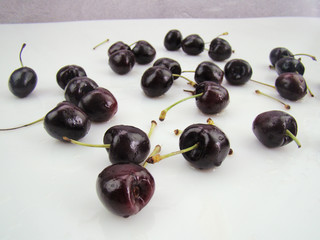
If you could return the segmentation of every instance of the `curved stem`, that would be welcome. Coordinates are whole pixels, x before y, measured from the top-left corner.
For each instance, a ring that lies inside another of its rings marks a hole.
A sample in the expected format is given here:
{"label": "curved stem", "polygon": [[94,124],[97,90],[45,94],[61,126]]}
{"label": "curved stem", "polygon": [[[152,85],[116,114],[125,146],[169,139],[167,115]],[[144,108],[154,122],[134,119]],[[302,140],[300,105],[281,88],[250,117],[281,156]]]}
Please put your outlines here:
{"label": "curved stem", "polygon": [[163,110],[162,111],[159,117],[160,122],[161,121],[165,121],[164,120],[168,111],[175,106],[180,103],[190,99],[199,97],[203,95],[203,93],[198,93],[200,94],[197,94],[187,97],[176,102],[165,109]]}
{"label": "curved stem", "polygon": [[178,74],[172,74],[172,76],[176,77],[180,77],[188,81],[188,84],[194,87],[197,85],[195,82],[189,79],[188,78]]}
{"label": "curved stem", "polygon": [[107,39],[102,42],[93,47],[93,50],[95,50],[95,49],[103,44],[108,42],[110,40],[108,39]]}
{"label": "curved stem", "polygon": [[255,90],[255,93],[258,94],[268,97],[284,105],[284,107],[288,110],[291,108],[290,105],[289,105],[278,99],[264,93],[259,90]]}
{"label": "curved stem", "polygon": [[44,120],[45,117],[43,117],[39,119],[30,123],[20,126],[11,128],[1,129],[0,130],[1,131],[7,131],[14,130],[22,128],[33,125]]}
{"label": "curved stem", "polygon": [[295,135],[291,133],[287,128],[286,130],[286,135],[290,137],[291,139],[295,141],[299,149],[301,146],[301,144]]}
{"label": "curved stem", "polygon": [[85,143],[75,140],[69,138],[65,136],[64,135],[63,140],[77,145],[79,145],[89,147],[104,148],[110,148],[110,144],[89,144]]}
{"label": "curved stem", "polygon": [[24,67],[22,60],[22,52],[26,45],[26,43],[23,43],[23,44],[20,51],[19,56],[21,67]]}
{"label": "curved stem", "polygon": [[316,57],[312,55],[308,54],[300,53],[296,54],[293,55],[295,56],[307,56],[311,58],[312,60],[317,61]]}

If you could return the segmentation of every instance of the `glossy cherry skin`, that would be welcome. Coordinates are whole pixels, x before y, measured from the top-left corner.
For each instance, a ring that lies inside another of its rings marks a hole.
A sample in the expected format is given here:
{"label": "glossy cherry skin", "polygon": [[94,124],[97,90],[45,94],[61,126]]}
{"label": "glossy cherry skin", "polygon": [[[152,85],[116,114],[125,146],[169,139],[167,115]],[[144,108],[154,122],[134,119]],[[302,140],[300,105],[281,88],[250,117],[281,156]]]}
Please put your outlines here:
{"label": "glossy cherry skin", "polygon": [[87,76],[86,72],[85,71],[82,67],[75,65],[67,65],[59,69],[59,70],[56,75],[56,79],[59,86],[64,90],[69,81],[76,77],[82,77]]}
{"label": "glossy cherry skin", "polygon": [[297,73],[292,73],[288,72],[290,73],[283,73],[279,75],[275,82],[275,86],[280,95],[284,98],[294,101],[298,100],[304,97],[307,93],[307,85],[305,80],[302,75],[301,75]]}
{"label": "glossy cherry skin", "polygon": [[121,41],[117,41],[119,42],[116,42],[109,47],[108,51],[108,55],[109,57],[114,53],[120,50],[131,50],[130,46]]}
{"label": "glossy cherry skin", "polygon": [[164,67],[159,66],[155,66],[147,69],[142,76],[141,81],[141,85],[142,89],[147,96],[150,97],[158,97],[166,93],[171,87],[173,83],[173,78],[172,74],[170,70]]}
{"label": "glossy cherry skin", "polygon": [[90,120],[94,122],[105,122],[110,120],[117,112],[118,108],[118,104],[116,99],[112,93],[108,90],[104,88],[100,87],[98,87],[93,90],[89,92],[81,98],[81,99],[78,106],[88,115]]}
{"label": "glossy cherry skin", "polygon": [[[173,74],[181,75],[181,67],[179,63],[177,61],[170,58],[164,58],[166,57],[159,59],[154,62],[153,66],[161,66],[166,68],[170,70],[172,73]],[[178,76],[173,76],[174,80],[180,77]]]}
{"label": "glossy cherry skin", "polygon": [[139,64],[147,64],[153,61],[156,55],[156,51],[154,47],[149,43],[147,41],[141,40],[137,42],[133,48],[132,51],[135,57],[136,62]]}
{"label": "glossy cherry skin", "polygon": [[111,212],[119,216],[127,218],[128,217],[138,213],[143,208],[150,202],[155,190],[155,182],[153,177],[147,169],[139,165],[131,163],[122,163],[120,164],[114,164],[107,167],[98,175],[96,183],[96,189],[98,197],[104,206]]}
{"label": "glossy cherry skin", "polygon": [[104,144],[110,144],[110,148],[106,149],[109,155],[109,159],[111,163],[118,163],[129,162],[138,164],[143,162],[147,157],[150,151],[150,142],[148,137],[146,133],[140,129],[136,127],[125,125],[117,125],[108,129],[105,134],[103,140]]}
{"label": "glossy cherry skin", "polygon": [[279,74],[287,72],[296,72],[303,76],[305,69],[305,67],[304,66],[299,59],[296,59],[292,57],[283,57],[276,62],[275,67],[276,72]]}
{"label": "glossy cherry skin", "polygon": [[232,85],[242,85],[249,81],[251,78],[253,72],[252,71],[251,65],[246,61],[242,59],[232,59],[225,64],[224,71],[226,80]]}
{"label": "glossy cherry skin", "polygon": [[32,69],[28,67],[23,67],[16,69],[10,76],[8,84],[9,90],[16,96],[20,98],[23,98],[29,95],[35,88],[38,80],[36,72]]}
{"label": "glossy cherry skin", "polygon": [[258,115],[253,122],[252,128],[255,135],[260,142],[264,145],[269,148],[274,148],[283,146],[291,142],[293,140],[286,134],[286,130],[289,130],[293,135],[297,136],[297,122],[292,116],[285,112],[281,111],[274,110],[265,112]]}
{"label": "glossy cherry skin", "polygon": [[179,146],[181,150],[192,146],[199,142],[199,146],[193,150],[183,153],[184,158],[194,167],[200,169],[211,169],[215,167],[220,166],[229,153],[230,149],[230,144],[228,139],[224,132],[216,126],[207,124],[193,124],[186,128],[182,133],[179,140]]}
{"label": "glossy cherry skin", "polygon": [[269,55],[269,59],[273,67],[274,65],[275,67],[276,62],[280,59],[284,57],[294,57],[293,53],[288,50],[287,48],[282,47],[278,47],[273,49],[272,50]]}
{"label": "glossy cherry skin", "polygon": [[196,34],[192,34],[183,39],[181,43],[182,48],[185,53],[189,55],[198,55],[204,51],[204,48],[205,44],[203,40],[200,36]]}
{"label": "glossy cherry skin", "polygon": [[166,35],[164,39],[164,45],[167,50],[171,51],[175,51],[180,49],[181,48],[182,36],[181,32],[179,30],[173,29],[174,30],[170,30]]}
{"label": "glossy cherry skin", "polygon": [[199,97],[196,98],[196,104],[200,111],[206,114],[215,114],[219,113],[228,106],[229,102],[229,94],[226,88],[225,88],[219,84],[210,81],[206,81],[201,83],[196,86],[195,94],[198,94],[203,93],[203,95]]}
{"label": "glossy cherry skin", "polygon": [[91,126],[91,122],[85,112],[81,109],[75,105],[69,102],[65,101],[58,104],[57,106],[47,113],[44,119],[44,127],[48,134],[57,139],[64,141],[63,138],[64,136],[74,140],[78,140],[84,137],[88,132]]}
{"label": "glossy cherry skin", "polygon": [[229,43],[229,42],[224,39],[220,38],[216,38],[211,41],[208,53],[209,57],[215,61],[223,61],[229,58],[232,54],[232,49]]}
{"label": "glossy cherry skin", "polygon": [[131,70],[134,66],[136,61],[135,58],[135,57],[131,50],[119,50],[110,55],[109,58],[108,63],[112,70],[116,73],[122,75],[126,74],[131,71]]}
{"label": "glossy cherry skin", "polygon": [[89,92],[97,88],[98,84],[94,81],[91,79],[87,77],[76,77],[71,80],[67,85],[65,89],[65,93],[64,95],[66,100],[73,103],[73,104],[78,105],[82,97],[88,93]]}
{"label": "glossy cherry skin", "polygon": [[215,82],[219,84],[221,84],[223,80],[224,74],[224,72],[220,69],[221,68],[212,62],[206,61],[203,62],[201,62],[197,67],[195,71],[194,80],[195,78],[196,83],[200,83],[206,81],[210,81]]}

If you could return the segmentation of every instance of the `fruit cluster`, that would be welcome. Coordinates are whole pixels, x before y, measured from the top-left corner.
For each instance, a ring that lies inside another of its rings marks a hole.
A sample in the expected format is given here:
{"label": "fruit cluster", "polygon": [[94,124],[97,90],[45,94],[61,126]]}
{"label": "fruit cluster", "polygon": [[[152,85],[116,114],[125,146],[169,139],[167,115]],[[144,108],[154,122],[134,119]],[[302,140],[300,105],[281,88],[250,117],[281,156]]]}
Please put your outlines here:
{"label": "fruit cluster", "polygon": [[[78,141],[88,133],[92,122],[107,122],[118,112],[118,104],[116,98],[109,90],[99,86],[95,81],[89,78],[82,67],[74,65],[68,65],[61,68],[56,75],[57,83],[64,91],[65,100],[47,113],[45,117],[23,126],[0,130],[5,131],[24,127],[42,121],[45,129],[49,135],[61,141],[85,146],[106,148],[111,165],[107,166],[98,176],[96,184],[96,190],[99,198],[105,207],[117,215],[124,217],[128,217],[139,212],[151,199],[155,190],[155,182],[153,177],[146,167],[148,163],[153,164],[163,159],[180,153],[192,166],[200,170],[218,167],[233,151],[230,147],[230,141],[224,132],[209,118],[207,123],[194,123],[179,133],[179,150],[168,154],[160,155],[161,146],[157,145],[151,153],[150,137],[157,125],[156,121],[151,121],[151,127],[148,134],[135,126],[123,125],[116,125],[109,128],[105,133],[103,139],[103,144],[86,144]],[[183,71],[179,63],[172,58],[159,58],[141,75],[141,87],[146,97],[155,98],[163,95],[168,91],[177,79],[182,78],[194,87],[194,91],[189,91],[192,95],[176,102],[160,113],[159,120],[163,122],[168,111],[179,103],[189,99],[194,98],[200,111],[208,115],[213,115],[221,112],[228,106],[230,99],[229,92],[222,84],[224,77],[229,84],[240,86],[250,81],[270,86],[276,89],[283,98],[293,101],[300,99],[305,96],[308,90],[307,83],[303,77],[304,67],[300,59],[296,59],[294,54],[284,48],[276,48],[271,51],[269,56],[272,68],[276,70],[279,75],[275,82],[275,86],[261,83],[251,79],[253,72],[249,63],[242,59],[229,59],[233,52],[230,43],[219,36],[210,41],[208,54],[212,61],[201,62],[194,71],[194,82],[182,75],[190,70]],[[300,147],[301,145],[296,137],[298,127],[294,117],[283,111],[269,111],[259,114],[254,120],[252,126],[253,133],[262,144],[269,148],[281,147],[293,141]],[[146,41],[140,40],[129,46],[120,40],[108,48],[108,62],[111,69],[116,73],[121,75],[129,73],[136,63],[145,65],[151,63],[155,59],[156,51],[152,45]],[[188,55],[197,55],[206,50],[204,40],[196,33],[183,38],[181,32],[177,30],[171,30],[164,36],[164,47],[169,51],[176,51],[181,48]],[[9,89],[16,96],[22,98],[30,94],[37,85],[37,76],[34,70],[23,66],[21,54],[26,44],[21,47],[20,56],[21,67],[13,72],[9,79]],[[223,61],[227,61],[223,70],[217,65],[213,61]]]}

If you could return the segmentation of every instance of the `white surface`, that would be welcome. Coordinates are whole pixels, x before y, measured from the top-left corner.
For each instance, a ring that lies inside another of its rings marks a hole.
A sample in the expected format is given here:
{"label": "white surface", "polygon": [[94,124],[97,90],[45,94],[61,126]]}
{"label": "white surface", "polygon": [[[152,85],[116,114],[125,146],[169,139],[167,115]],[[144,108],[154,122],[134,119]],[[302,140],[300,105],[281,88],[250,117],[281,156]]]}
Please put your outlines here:
{"label": "white surface", "polygon": [[[305,77],[314,93],[314,99],[308,95],[299,102],[290,102],[292,109],[287,112],[295,117],[298,123],[298,137],[302,144],[300,149],[293,143],[279,149],[268,149],[261,145],[252,133],[251,124],[258,113],[274,109],[285,110],[279,103],[253,93],[256,88],[277,97],[275,90],[250,82],[240,87],[235,87],[223,82],[230,94],[230,105],[221,113],[212,117],[215,122],[229,137],[234,154],[228,157],[219,168],[205,172],[195,170],[180,156],[164,160],[156,165],[147,165],[156,182],[156,191],[149,204],[138,214],[127,219],[120,218],[109,213],[98,200],[95,190],[96,177],[109,163],[106,151],[61,143],[50,137],[40,124],[16,131],[0,133],[0,239],[53,239],[67,239],[72,240],[99,239],[203,239],[235,240],[268,239],[319,239],[320,197],[320,149],[320,118],[319,101],[320,96],[319,63],[303,57],[303,62],[306,68]],[[77,64],[85,68],[87,74],[101,86],[109,89],[119,101],[119,112],[109,123],[93,124],[89,133],[82,141],[101,144],[105,130],[116,124],[127,124],[139,127],[148,132],[151,120],[156,119],[163,108],[187,95],[182,89],[192,89],[181,79],[176,81],[171,90],[162,97],[155,99],[146,98],[140,88],[140,76],[149,65],[143,66],[136,65],[132,72],[124,76],[115,75],[107,65],[107,49],[113,42],[121,40],[130,44],[141,39],[149,41],[157,50],[157,58],[170,57],[179,61],[184,70],[192,70],[202,61],[210,59],[205,51],[200,56],[188,56],[181,51],[168,53],[163,46],[163,38],[169,29],[179,28],[183,35],[198,33],[208,42],[222,32],[228,31],[230,35],[225,37],[235,49],[234,58],[243,58],[252,65],[254,79],[271,83],[276,79],[276,73],[268,68],[270,50],[275,47],[284,46],[296,53],[301,52],[311,53],[319,57],[320,20],[309,18],[271,18],[265,19],[207,20],[203,19],[106,21],[18,25],[0,25],[0,67],[0,90],[1,128],[15,126],[35,120],[43,116],[60,101],[64,99],[63,92],[56,83],[55,76],[60,67],[69,64]],[[201,114],[192,99],[177,106],[169,112],[164,122],[159,122],[151,138],[152,146],[162,144],[162,154],[178,150],[178,137],[173,134],[174,129],[183,129],[193,123],[205,122],[208,116]],[[27,99],[18,99],[8,91],[7,80],[12,71],[19,67],[18,53],[23,42],[28,43],[23,54],[23,63],[38,72],[39,81],[36,89]],[[91,47],[108,37],[111,42],[93,51]],[[184,75],[193,78],[192,73]],[[217,63],[223,68],[225,63]]]}

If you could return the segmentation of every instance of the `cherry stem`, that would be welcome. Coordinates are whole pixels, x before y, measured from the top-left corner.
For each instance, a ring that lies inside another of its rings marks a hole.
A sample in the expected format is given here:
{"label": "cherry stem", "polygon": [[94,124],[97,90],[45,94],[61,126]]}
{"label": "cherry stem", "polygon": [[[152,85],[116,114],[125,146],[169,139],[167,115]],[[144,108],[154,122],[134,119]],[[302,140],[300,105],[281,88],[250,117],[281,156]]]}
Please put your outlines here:
{"label": "cherry stem", "polygon": [[275,90],[275,86],[261,82],[251,79],[250,80],[250,81],[263,85],[274,88]]}
{"label": "cherry stem", "polygon": [[160,145],[156,145],[154,149],[147,159],[146,158],[145,162],[144,160],[143,167],[146,167],[147,163],[148,164],[147,160],[149,158],[150,158],[156,155],[157,154],[159,154],[161,150],[161,146]]}
{"label": "cherry stem", "polygon": [[20,51],[19,56],[21,67],[24,67],[22,60],[22,56],[21,58],[22,54],[22,52],[26,45],[26,43],[23,43],[23,44]]}
{"label": "cherry stem", "polygon": [[78,145],[89,147],[102,148],[110,148],[110,144],[89,144],[85,143],[75,140],[69,138],[65,136],[63,138],[64,141]]}
{"label": "cherry stem", "polygon": [[199,143],[197,143],[192,146],[188,148],[180,150],[180,151],[171,152],[171,153],[163,155],[157,154],[153,156],[148,158],[146,161],[149,163],[153,164],[158,162],[166,158],[170,158],[169,157],[184,153],[191,151],[195,149],[199,146]]}
{"label": "cherry stem", "polygon": [[103,44],[108,42],[110,40],[108,39],[107,39],[102,42],[93,47],[93,50],[95,50],[95,49]]}
{"label": "cherry stem", "polygon": [[148,134],[148,138],[150,138],[154,130],[157,125],[157,122],[154,120],[151,121],[151,126]]}
{"label": "cherry stem", "polygon": [[286,130],[286,135],[290,137],[293,141],[295,141],[299,149],[300,147],[301,149],[301,144],[295,135],[291,133],[287,128]]}
{"label": "cherry stem", "polygon": [[203,95],[205,93],[200,93],[198,94],[197,94],[187,97],[176,102],[165,109],[163,110],[162,111],[159,117],[160,122],[161,121],[165,121],[164,120],[168,111],[175,106],[180,103],[190,99],[199,97]]}
{"label": "cherry stem", "polygon": [[291,108],[290,105],[289,105],[278,99],[264,93],[259,90],[255,90],[255,93],[258,94],[268,97],[284,105],[284,107],[288,110]]}
{"label": "cherry stem", "polygon": [[195,73],[195,70],[185,70],[180,73]]}
{"label": "cherry stem", "polygon": [[312,60],[317,61],[316,57],[312,55],[308,54],[300,53],[298,54],[294,54],[294,56],[307,56],[311,58]]}
{"label": "cherry stem", "polygon": [[306,82],[306,86],[309,93],[311,97],[314,97],[314,95],[311,91],[307,83]]}
{"label": "cherry stem", "polygon": [[180,77],[188,81],[188,84],[194,87],[197,85],[195,82],[189,79],[188,78],[178,74],[172,74],[172,76],[176,77]]}
{"label": "cherry stem", "polygon": [[44,120],[45,117],[43,117],[39,119],[30,123],[20,126],[11,128],[1,129],[0,130],[1,131],[7,131],[14,130],[22,128],[33,125]]}

